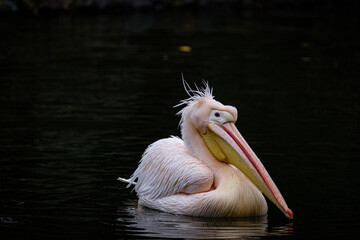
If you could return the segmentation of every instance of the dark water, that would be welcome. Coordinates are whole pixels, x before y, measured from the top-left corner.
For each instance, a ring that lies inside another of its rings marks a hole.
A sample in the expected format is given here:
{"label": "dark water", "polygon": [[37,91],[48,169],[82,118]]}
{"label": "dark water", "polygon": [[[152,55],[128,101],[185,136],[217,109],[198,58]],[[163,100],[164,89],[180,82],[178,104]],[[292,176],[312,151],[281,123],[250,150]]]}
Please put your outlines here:
{"label": "dark water", "polygon": [[[301,239],[316,239],[334,236],[347,237],[356,235],[360,226],[359,191],[359,89],[360,42],[358,36],[359,18],[352,15],[335,15],[324,10],[318,13],[298,12],[243,12],[222,9],[210,12],[204,11],[136,12],[123,15],[70,15],[23,17],[1,17],[0,26],[0,209],[0,235],[12,239],[76,239],[172,238]],[[217,100],[237,107],[239,112],[238,128],[266,166],[294,213],[295,219],[289,220],[269,201],[269,214],[264,218],[237,219],[214,219],[177,216],[136,207],[136,195],[115,179],[119,176],[129,177],[134,170],[146,146],[155,140],[172,135],[179,135],[177,111],[173,106],[186,97],[180,79],[182,71],[187,80],[199,83],[202,78],[209,80]]]}

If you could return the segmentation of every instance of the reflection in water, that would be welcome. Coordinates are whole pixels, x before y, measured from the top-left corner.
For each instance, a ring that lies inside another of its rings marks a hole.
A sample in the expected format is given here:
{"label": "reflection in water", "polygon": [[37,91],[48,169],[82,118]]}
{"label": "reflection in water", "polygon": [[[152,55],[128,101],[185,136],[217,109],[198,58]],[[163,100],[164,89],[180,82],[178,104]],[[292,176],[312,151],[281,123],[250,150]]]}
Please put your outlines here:
{"label": "reflection in water", "polygon": [[194,217],[175,215],[150,209],[137,205],[136,201],[125,203],[125,206],[119,209],[120,216],[117,220],[119,229],[125,227],[128,234],[134,236],[161,238],[183,238],[206,239],[206,238],[217,239],[244,238],[266,236],[276,236],[291,235],[293,231],[292,224],[287,224],[283,226],[268,228],[267,216],[250,218],[210,218]]}

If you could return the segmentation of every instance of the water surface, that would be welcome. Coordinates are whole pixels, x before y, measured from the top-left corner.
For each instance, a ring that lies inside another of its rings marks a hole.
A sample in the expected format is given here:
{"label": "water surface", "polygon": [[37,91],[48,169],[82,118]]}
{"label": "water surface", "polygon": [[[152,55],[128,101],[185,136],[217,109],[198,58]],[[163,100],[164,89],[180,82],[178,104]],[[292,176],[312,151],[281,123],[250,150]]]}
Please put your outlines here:
{"label": "water surface", "polygon": [[[0,232],[13,237],[40,239],[93,238],[112,239],[134,238],[263,239],[303,239],[352,236],[359,227],[359,92],[359,39],[356,33],[358,18],[340,17],[325,14],[262,12],[243,12],[221,9],[215,12],[204,11],[138,12],[122,15],[67,15],[1,18],[0,27],[0,107],[1,111],[0,164]],[[217,100],[237,107],[239,114],[237,126],[267,168],[294,213],[295,220],[289,220],[269,201],[269,213],[266,217],[243,219],[218,219],[177,216],[137,207],[136,194],[115,179],[119,176],[129,177],[135,169],[146,146],[157,139],[179,134],[176,103],[186,97],[180,78],[181,71],[189,82],[195,81],[199,84],[202,78],[209,80]]]}

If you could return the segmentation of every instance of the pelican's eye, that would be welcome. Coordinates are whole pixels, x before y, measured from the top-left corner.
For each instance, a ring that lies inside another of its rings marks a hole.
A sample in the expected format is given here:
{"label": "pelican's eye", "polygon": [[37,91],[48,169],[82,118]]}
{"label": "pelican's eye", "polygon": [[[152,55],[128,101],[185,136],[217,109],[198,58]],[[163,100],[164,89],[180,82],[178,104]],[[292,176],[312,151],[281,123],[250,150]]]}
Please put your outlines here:
{"label": "pelican's eye", "polygon": [[231,114],[231,113],[226,111],[212,110],[210,114],[209,121],[210,122],[221,124],[221,125],[227,122],[234,122],[234,118]]}

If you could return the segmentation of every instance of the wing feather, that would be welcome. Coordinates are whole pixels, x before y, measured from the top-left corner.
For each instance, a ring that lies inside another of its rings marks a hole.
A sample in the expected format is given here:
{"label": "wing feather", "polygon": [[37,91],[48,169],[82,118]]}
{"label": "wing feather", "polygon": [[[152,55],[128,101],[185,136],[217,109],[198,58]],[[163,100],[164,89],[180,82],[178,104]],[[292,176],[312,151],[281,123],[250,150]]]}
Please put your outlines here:
{"label": "wing feather", "polygon": [[135,190],[140,198],[145,197],[152,199],[156,199],[180,193],[192,194],[194,193],[208,191],[211,187],[213,183],[213,173],[205,164],[188,154],[182,140],[176,137],[171,137],[169,138],[159,140],[149,146],[143,155],[138,167],[129,180],[129,183],[133,183],[137,180]]}

